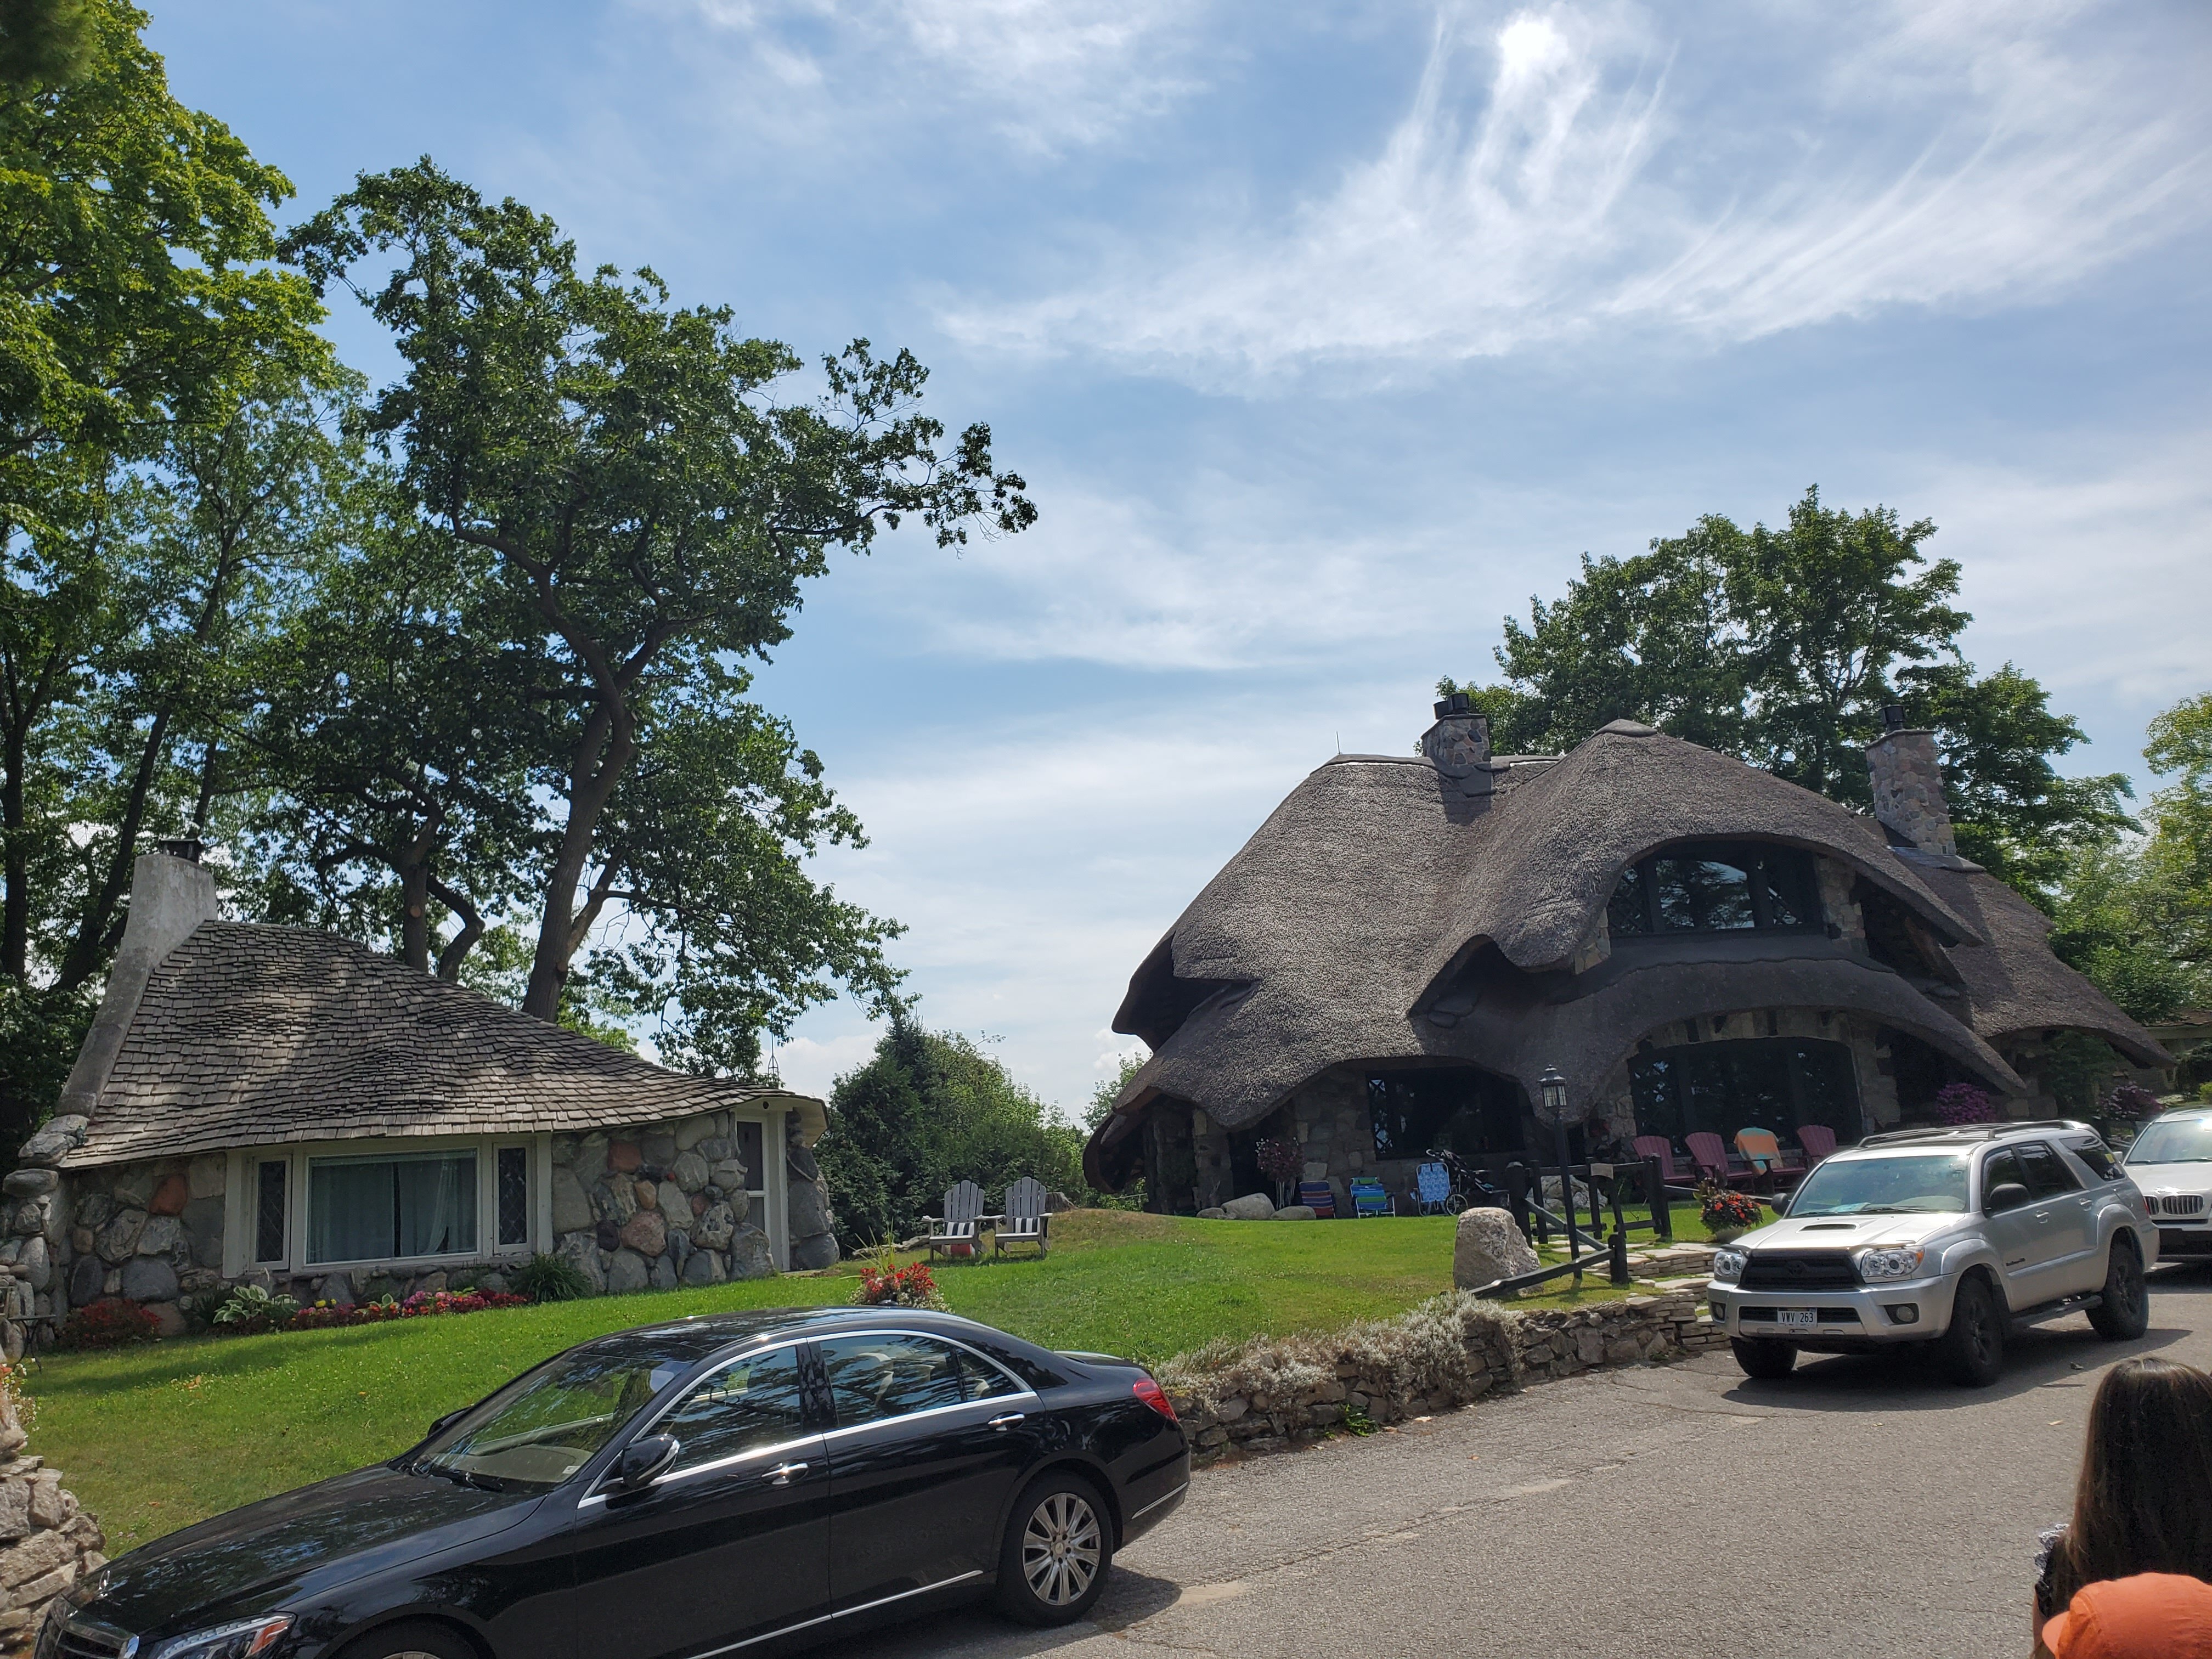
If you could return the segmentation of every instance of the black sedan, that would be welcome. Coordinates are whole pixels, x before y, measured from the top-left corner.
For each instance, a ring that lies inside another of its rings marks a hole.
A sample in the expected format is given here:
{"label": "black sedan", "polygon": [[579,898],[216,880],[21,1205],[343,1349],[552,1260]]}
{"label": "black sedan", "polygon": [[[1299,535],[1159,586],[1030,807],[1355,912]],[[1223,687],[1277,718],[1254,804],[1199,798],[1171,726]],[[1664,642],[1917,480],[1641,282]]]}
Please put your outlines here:
{"label": "black sedan", "polygon": [[82,1584],[40,1633],[40,1659],[684,1659],[775,1652],[986,1594],[1016,1619],[1048,1625],[1079,1618],[1100,1595],[1115,1549],[1171,1512],[1188,1484],[1189,1447],[1169,1402],[1143,1367],[1103,1355],[1050,1352],[962,1318],[900,1309],[838,1309],[707,1316],[609,1335],[550,1358],[475,1407],[439,1421],[422,1443],[391,1462],[242,1508],[130,1552]]}

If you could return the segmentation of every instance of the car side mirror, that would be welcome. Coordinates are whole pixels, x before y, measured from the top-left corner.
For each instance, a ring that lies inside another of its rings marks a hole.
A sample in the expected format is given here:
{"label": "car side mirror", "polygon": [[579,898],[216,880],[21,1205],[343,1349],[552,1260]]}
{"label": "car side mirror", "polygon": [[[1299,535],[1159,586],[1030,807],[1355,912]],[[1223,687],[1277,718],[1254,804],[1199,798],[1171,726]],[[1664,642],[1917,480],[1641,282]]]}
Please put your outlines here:
{"label": "car side mirror", "polygon": [[2030,1194],[2027,1188],[2022,1183],[2008,1182],[1998,1184],[1986,1194],[1984,1206],[1986,1213],[1997,1214],[2024,1205],[2029,1201]]}
{"label": "car side mirror", "polygon": [[670,1435],[658,1434],[640,1438],[626,1447],[619,1457],[615,1472],[617,1484],[632,1490],[647,1485],[673,1462],[680,1450],[678,1440]]}

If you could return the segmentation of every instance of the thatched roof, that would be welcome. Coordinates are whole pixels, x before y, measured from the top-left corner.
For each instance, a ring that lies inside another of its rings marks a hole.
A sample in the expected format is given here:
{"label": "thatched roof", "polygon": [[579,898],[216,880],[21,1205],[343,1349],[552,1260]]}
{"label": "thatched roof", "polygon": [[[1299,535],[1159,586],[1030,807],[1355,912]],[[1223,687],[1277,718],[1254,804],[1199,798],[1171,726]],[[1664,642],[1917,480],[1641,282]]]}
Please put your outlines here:
{"label": "thatched roof", "polygon": [[[1136,972],[1114,1025],[1155,1048],[1092,1141],[1092,1163],[1162,1093],[1194,1102],[1230,1129],[1259,1121],[1297,1085],[1331,1065],[1436,1060],[1475,1062],[1530,1086],[1553,1064],[1585,1100],[1639,1033],[1668,1020],[1714,1012],[1790,1005],[1858,1010],[1915,1035],[2008,1093],[2027,1088],[1984,1039],[1985,1027],[1961,1019],[1890,969],[1817,935],[1703,936],[1679,945],[1650,939],[1577,975],[1577,956],[1604,932],[1606,904],[1625,868],[1657,847],[1687,839],[1756,839],[1808,849],[1847,866],[1964,957],[2008,958],[2023,947],[2016,932],[1984,942],[1989,902],[1898,856],[1874,821],[1730,757],[1622,720],[1558,759],[1497,763],[1495,793],[1469,799],[1423,757],[1339,756],[1309,775],[1192,903]],[[2034,983],[2061,988],[2067,975],[2036,934]],[[2075,998],[2099,1030],[2111,1005]]]}
{"label": "thatched roof", "polygon": [[808,1130],[819,1130],[823,1108],[813,1099],[728,1080],[677,1074],[560,1026],[549,1024],[336,935],[307,929],[204,921],[153,967],[92,1108],[82,1144],[61,1161],[68,1168],[300,1140],[613,1129],[738,1106],[787,1104],[800,1111]]}

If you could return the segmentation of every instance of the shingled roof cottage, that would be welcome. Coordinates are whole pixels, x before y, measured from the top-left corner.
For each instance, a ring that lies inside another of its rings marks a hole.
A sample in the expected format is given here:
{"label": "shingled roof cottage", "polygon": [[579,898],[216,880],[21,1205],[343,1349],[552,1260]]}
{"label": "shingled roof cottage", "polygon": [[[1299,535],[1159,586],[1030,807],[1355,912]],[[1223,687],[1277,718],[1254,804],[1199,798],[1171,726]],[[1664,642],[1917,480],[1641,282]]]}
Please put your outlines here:
{"label": "shingled roof cottage", "polygon": [[826,1122],[821,1101],[779,1089],[672,1073],[325,932],[224,921],[196,843],[173,843],[137,860],[126,929],[99,1010],[53,1117],[25,1146],[6,1182],[4,1261],[46,1313],[118,1295],[149,1305],[173,1327],[180,1296],[245,1279],[334,1301],[467,1282],[493,1287],[534,1251],[558,1252],[601,1291],[706,1284],[836,1261],[832,1218],[810,1146]]}
{"label": "shingled roof cottage", "polygon": [[1591,1127],[1621,1137],[1824,1124],[1844,1139],[1931,1111],[1936,1091],[1954,1080],[1978,1083],[2020,1117],[2054,1111],[2040,1069],[2051,1041],[2063,1030],[2092,1033],[2152,1077],[2174,1062],[2153,1036],[2051,953],[2042,913],[1955,850],[1932,732],[1892,726],[1868,750],[1875,810],[1870,818],[1733,758],[1622,720],[1560,757],[1492,755],[1487,722],[1461,697],[1441,703],[1417,755],[1340,755],[1308,775],[1184,913],[1134,973],[1114,1025],[1153,1048],[1085,1149],[1090,1179],[1110,1190],[1144,1175],[1154,1208],[1185,1212],[1266,1188],[1252,1149],[1261,1137],[1287,1137],[1304,1147],[1307,1180],[1372,1176],[1404,1192],[1425,1150],[1442,1142],[1472,1158],[1553,1146],[1536,1082],[1553,1066],[1566,1078],[1574,1155]]}

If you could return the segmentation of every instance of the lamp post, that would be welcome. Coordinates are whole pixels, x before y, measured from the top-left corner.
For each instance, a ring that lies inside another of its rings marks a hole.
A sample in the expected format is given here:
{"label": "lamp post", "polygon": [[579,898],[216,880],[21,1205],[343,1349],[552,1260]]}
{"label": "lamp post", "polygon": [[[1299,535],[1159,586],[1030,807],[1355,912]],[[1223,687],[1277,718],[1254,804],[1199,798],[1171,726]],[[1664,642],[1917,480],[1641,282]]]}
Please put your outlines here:
{"label": "lamp post", "polygon": [[1566,1222],[1570,1259],[1575,1263],[1574,1283],[1578,1290],[1581,1283],[1579,1263],[1579,1218],[1575,1199],[1565,1115],[1567,1103],[1567,1083],[1554,1065],[1548,1067],[1537,1082],[1543,1108],[1553,1124],[1558,1165],[1561,1182],[1561,1203]]}

